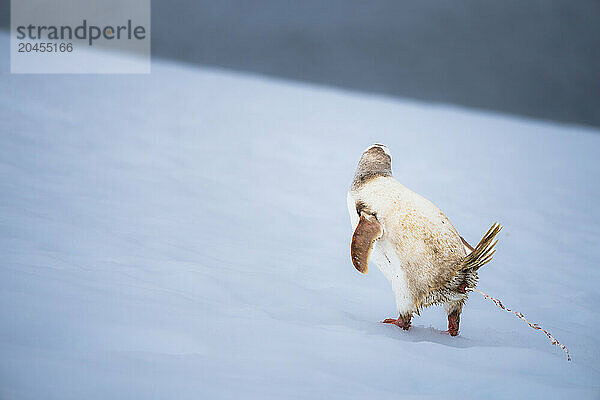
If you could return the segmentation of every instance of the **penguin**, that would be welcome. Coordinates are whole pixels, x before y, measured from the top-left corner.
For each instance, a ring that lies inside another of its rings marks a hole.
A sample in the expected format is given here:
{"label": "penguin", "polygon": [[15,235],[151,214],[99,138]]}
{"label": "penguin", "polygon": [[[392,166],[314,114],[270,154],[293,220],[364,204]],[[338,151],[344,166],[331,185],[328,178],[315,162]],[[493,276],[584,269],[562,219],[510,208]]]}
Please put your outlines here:
{"label": "penguin", "polygon": [[373,261],[391,284],[399,315],[397,319],[387,318],[382,323],[393,324],[405,330],[410,328],[413,315],[419,315],[422,308],[438,304],[444,305],[448,320],[448,333],[452,336],[458,335],[460,316],[469,292],[476,287],[478,280],[478,269],[490,261],[495,251],[496,238],[502,227],[495,222],[476,246],[472,247],[463,239],[443,212],[430,201],[405,187],[392,176],[391,153],[385,145],[375,144],[364,151],[359,161],[353,181],[347,195],[347,203],[353,231],[350,249],[352,263],[357,270],[365,275],[368,271],[369,260]]}

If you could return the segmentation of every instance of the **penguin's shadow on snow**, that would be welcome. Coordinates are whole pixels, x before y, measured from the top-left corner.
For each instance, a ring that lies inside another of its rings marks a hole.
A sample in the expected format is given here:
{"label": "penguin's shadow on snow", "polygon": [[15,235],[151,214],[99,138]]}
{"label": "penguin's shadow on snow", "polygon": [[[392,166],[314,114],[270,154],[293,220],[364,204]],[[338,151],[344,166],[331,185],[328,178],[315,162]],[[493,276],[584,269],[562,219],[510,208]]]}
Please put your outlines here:
{"label": "penguin's shadow on snow", "polygon": [[481,335],[481,330],[475,333],[476,337],[470,337],[466,334],[461,333],[457,336],[453,337],[448,334],[447,331],[438,329],[430,326],[428,327],[413,324],[409,330],[405,331],[394,325],[388,324],[384,324],[379,321],[367,321],[347,313],[348,319],[352,321],[352,328],[376,336],[382,336],[399,341],[416,343],[423,342],[435,343],[450,347],[459,348],[482,347],[501,347],[506,346],[528,348],[532,348],[531,344],[524,340],[519,340],[519,336],[514,333],[508,332],[503,333],[499,332],[495,334],[491,331]]}
{"label": "penguin's shadow on snow", "polygon": [[379,323],[382,325],[369,327],[369,334],[383,335],[390,338],[407,342],[424,342],[435,343],[451,347],[460,348],[465,348],[483,345],[479,341],[475,341],[469,338],[462,336],[451,337],[447,332],[433,327],[428,327],[416,325],[412,325],[408,331],[405,331],[400,328],[393,325]]}

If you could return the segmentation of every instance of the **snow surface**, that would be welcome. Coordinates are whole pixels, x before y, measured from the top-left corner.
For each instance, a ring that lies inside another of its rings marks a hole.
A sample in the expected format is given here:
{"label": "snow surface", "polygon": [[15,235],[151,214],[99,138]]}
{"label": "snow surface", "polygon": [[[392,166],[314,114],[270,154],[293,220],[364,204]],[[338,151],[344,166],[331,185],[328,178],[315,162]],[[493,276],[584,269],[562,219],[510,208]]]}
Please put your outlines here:
{"label": "snow surface", "polygon": [[[0,83],[0,252],[0,399],[390,398],[494,399],[499,398],[597,398],[600,394],[600,347],[595,336],[599,321],[600,198],[599,131],[439,106],[395,100],[155,61],[151,76],[8,75],[8,60],[2,60]],[[346,192],[362,149],[375,142],[389,145],[397,179],[441,206],[462,235],[474,244],[496,219],[505,225],[495,260],[482,269],[479,287],[540,323],[571,349],[572,363],[547,338],[473,293],[465,309],[459,338],[445,336],[446,320],[442,307],[427,308],[408,333],[378,321],[396,315],[393,292],[376,267],[365,277],[353,269],[349,256],[350,224],[345,205]],[[8,48],[8,36],[0,35],[0,47]]]}

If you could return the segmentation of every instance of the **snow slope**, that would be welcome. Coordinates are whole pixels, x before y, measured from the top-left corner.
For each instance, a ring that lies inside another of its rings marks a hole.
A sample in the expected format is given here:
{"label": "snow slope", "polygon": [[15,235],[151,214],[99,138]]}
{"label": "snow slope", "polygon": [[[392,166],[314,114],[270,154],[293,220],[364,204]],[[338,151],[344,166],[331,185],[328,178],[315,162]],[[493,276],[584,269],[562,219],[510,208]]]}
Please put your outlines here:
{"label": "snow slope", "polygon": [[[148,76],[8,75],[8,60],[2,60],[0,87],[0,398],[7,399],[392,398],[494,399],[499,398],[599,398],[600,350],[594,329],[600,325],[599,262],[600,135],[598,131],[357,94],[159,62]],[[475,243],[496,219],[505,224],[496,258],[480,272],[480,287],[540,323],[570,348],[572,364],[538,332],[473,293],[464,313],[459,338],[445,336],[446,318],[441,308],[428,308],[408,332],[378,322],[396,314],[391,287],[375,267],[366,277],[353,270],[349,257],[350,226],[344,198],[361,151],[373,142],[385,142],[393,153],[394,174],[401,182],[438,204],[468,240]],[[8,38],[2,34],[0,44],[6,49]]]}

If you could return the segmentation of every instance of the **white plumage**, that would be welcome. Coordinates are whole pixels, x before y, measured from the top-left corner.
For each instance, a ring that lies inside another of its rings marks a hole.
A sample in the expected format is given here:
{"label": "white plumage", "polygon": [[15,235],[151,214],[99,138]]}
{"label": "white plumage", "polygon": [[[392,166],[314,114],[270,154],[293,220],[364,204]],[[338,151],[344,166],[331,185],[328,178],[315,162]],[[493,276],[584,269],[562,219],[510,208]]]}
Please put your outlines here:
{"label": "white plumage", "polygon": [[368,270],[369,257],[390,282],[395,295],[399,316],[397,320],[384,320],[408,329],[413,313],[419,313],[420,308],[439,303],[444,304],[449,318],[449,332],[455,336],[458,332],[459,316],[467,296],[467,289],[475,287],[477,280],[477,269],[490,260],[493,253],[494,239],[501,227],[494,225],[473,251],[461,237],[442,211],[428,200],[400,184],[392,175],[390,151],[384,145],[374,145],[365,150],[360,160],[353,183],[347,195],[347,204],[354,233],[351,248],[353,263],[358,270],[364,273]]}

